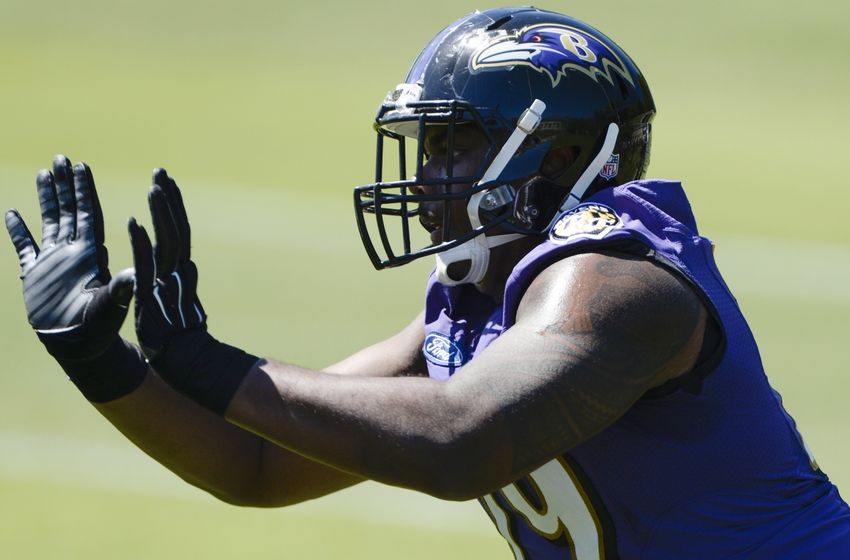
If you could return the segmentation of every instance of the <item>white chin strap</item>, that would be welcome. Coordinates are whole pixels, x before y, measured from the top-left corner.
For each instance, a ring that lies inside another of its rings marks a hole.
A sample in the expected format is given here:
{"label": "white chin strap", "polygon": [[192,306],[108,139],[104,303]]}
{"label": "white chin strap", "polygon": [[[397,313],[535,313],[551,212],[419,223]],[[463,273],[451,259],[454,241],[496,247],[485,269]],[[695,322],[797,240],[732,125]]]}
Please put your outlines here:
{"label": "white chin strap", "polygon": [[[449,286],[470,283],[474,284],[482,281],[487,271],[489,264],[490,249],[523,237],[523,234],[508,234],[489,237],[483,233],[456,247],[436,254],[436,276],[439,283]],[[517,126],[483,175],[479,183],[485,184],[497,181],[507,164],[519,148],[527,136],[534,132],[541,121],[546,105],[540,99],[535,99],[529,108],[525,110],[518,120]],[[471,196],[467,205],[467,213],[473,230],[481,227],[479,213],[484,197],[494,191],[481,191]],[[469,261],[468,272],[460,279],[449,277],[448,269],[451,265],[463,261]]]}
{"label": "white chin strap", "polygon": [[[454,248],[436,254],[436,276],[439,283],[448,286],[454,286],[469,283],[476,284],[483,280],[489,265],[490,249],[515,240],[524,237],[522,234],[508,234],[489,237],[485,234],[481,234]],[[463,261],[469,261],[469,268],[465,275],[457,280],[448,274],[448,266]]]}
{"label": "white chin strap", "polygon": [[[490,249],[521,238],[523,234],[508,234],[488,237],[485,232],[456,247],[436,254],[436,276],[439,283],[449,286],[471,283],[475,284],[482,281],[487,271],[489,263]],[[541,121],[546,105],[541,100],[535,99],[531,106],[522,114],[515,129],[480,180],[480,184],[495,182],[527,136],[534,132]],[[580,201],[615,149],[619,128],[616,123],[609,123],[601,149],[576,182],[553,220],[562,212],[575,207]],[[471,196],[467,206],[467,212],[473,230],[481,227],[479,213],[482,203],[487,195],[508,187],[503,185],[494,189],[477,193]],[[468,271],[462,278],[456,279],[449,276],[448,269],[451,265],[463,261],[469,261]]]}

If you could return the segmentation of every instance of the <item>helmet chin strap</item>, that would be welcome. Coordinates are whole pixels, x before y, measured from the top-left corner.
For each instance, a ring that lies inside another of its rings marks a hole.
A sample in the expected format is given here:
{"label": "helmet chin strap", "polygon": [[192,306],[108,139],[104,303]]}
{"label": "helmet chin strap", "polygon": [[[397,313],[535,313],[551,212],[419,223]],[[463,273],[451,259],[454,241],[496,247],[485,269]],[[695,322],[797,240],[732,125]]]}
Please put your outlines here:
{"label": "helmet chin strap", "polygon": [[[452,286],[469,283],[475,284],[481,282],[486,274],[489,265],[490,249],[523,237],[523,234],[510,234],[490,236],[483,233],[456,247],[436,254],[436,280],[443,285]],[[481,178],[478,184],[486,184],[497,180],[526,137],[532,133],[540,123],[546,106],[541,100],[535,99],[529,108],[525,110],[518,120],[517,126]],[[467,213],[473,230],[481,227],[479,212],[485,197],[492,192],[488,190],[472,194],[467,205]],[[469,260],[468,272],[460,279],[452,278],[448,272],[449,265]]]}
{"label": "helmet chin strap", "polygon": [[[436,271],[437,281],[443,285],[452,286],[469,283],[475,284],[482,281],[487,271],[489,265],[490,249],[524,237],[522,234],[508,234],[489,236],[483,233],[456,247],[436,254]],[[472,195],[467,206],[473,229],[481,226],[478,216],[478,209],[482,197],[488,193],[484,191]],[[448,267],[452,264],[463,261],[469,261],[469,268],[466,274],[460,279],[452,278],[448,272]],[[476,209],[473,213],[472,208]]]}
{"label": "helmet chin strap", "polygon": [[[478,283],[483,280],[489,265],[490,249],[523,237],[522,233],[490,236],[481,234],[454,248],[436,254],[436,274],[438,282],[444,285],[453,286],[468,283]],[[536,99],[520,118],[516,128],[501,149],[479,182],[483,184],[496,181],[527,136],[532,133],[540,123],[545,106],[543,102]],[[601,149],[576,182],[560,208],[561,213],[578,205],[591,184],[613,152],[620,129],[616,123],[609,123]],[[467,212],[473,229],[481,227],[479,212],[485,196],[493,191],[480,191],[471,196],[467,206]],[[452,278],[448,272],[449,265],[469,260],[468,272],[460,279]]]}

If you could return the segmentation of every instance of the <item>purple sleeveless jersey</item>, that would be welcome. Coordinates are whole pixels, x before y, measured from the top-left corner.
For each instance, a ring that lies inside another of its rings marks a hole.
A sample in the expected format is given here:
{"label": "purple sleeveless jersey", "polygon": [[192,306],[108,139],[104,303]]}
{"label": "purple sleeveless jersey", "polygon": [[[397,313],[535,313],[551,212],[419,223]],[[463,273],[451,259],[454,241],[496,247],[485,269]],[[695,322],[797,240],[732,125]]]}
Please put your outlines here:
{"label": "purple sleeveless jersey", "polygon": [[518,303],[531,280],[546,266],[571,254],[627,244],[645,248],[646,255],[678,272],[701,296],[722,329],[723,341],[703,375],[673,390],[646,395],[612,426],[518,481],[479,499],[518,559],[535,560],[576,559],[709,560],[730,559],[850,559],[850,510],[808,453],[793,422],[766,378],[755,341],[736,303],[715,266],[710,240],[700,237],[688,202],[679,182],[639,181],[603,191],[559,218],[547,238],[516,266],[508,281],[502,305],[497,306],[470,286],[444,287],[431,278],[427,287],[424,353],[432,379],[445,380],[513,324]]}

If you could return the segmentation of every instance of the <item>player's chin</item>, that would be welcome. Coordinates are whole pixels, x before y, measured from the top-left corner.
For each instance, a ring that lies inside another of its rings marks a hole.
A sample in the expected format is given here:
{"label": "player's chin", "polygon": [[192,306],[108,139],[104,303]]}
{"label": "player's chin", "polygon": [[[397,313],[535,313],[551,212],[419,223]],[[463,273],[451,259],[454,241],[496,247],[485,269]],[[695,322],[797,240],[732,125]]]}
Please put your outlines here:
{"label": "player's chin", "polygon": [[443,234],[443,228],[437,228],[430,231],[430,239],[433,247],[438,246],[444,243]]}

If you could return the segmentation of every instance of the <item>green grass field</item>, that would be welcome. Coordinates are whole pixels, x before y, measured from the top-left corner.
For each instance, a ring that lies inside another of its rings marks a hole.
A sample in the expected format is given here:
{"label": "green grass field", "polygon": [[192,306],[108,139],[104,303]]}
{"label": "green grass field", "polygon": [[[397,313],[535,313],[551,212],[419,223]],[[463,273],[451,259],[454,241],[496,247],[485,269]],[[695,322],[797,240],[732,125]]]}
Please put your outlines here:
{"label": "green grass field", "polygon": [[[440,0],[423,5],[373,1],[300,4],[254,0],[239,3],[86,1],[74,3],[4,0],[0,15],[0,207],[18,207],[35,230],[39,223],[33,176],[59,152],[92,164],[106,214],[107,238],[114,271],[131,264],[124,226],[131,213],[148,223],[145,198],[151,168],[165,165],[183,186],[191,218],[203,300],[216,336],[257,353],[309,366],[323,366],[393,332],[418,313],[428,262],[379,273],[373,271],[357,238],[350,202],[351,187],[371,180],[374,141],[370,125],[380,99],[401,80],[419,49],[440,27],[481,4]],[[717,241],[717,260],[750,320],[770,376],[825,471],[849,494],[850,358],[850,197],[842,171],[848,145],[850,79],[844,71],[850,4],[836,0],[797,3],[768,1],[691,3],[655,0],[596,2],[580,0],[568,4],[541,1],[540,7],[568,10],[610,34],[636,59],[652,86],[658,109],[650,175],[684,180],[704,234]],[[509,551],[476,504],[452,504],[377,485],[368,485],[281,512],[227,507],[182,483],[129,444],[89,407],[43,350],[26,324],[12,244],[0,241],[0,557],[12,559],[81,558],[313,558],[508,559]]]}

